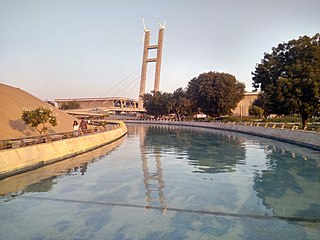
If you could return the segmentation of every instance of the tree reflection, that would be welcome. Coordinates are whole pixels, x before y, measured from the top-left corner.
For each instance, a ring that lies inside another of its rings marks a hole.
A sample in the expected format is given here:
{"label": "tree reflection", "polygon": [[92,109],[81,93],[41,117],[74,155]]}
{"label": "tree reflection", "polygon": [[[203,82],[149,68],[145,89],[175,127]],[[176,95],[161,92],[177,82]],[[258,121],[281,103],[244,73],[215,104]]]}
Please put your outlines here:
{"label": "tree reflection", "polygon": [[320,172],[315,159],[308,158],[308,159],[298,154],[275,147],[267,147],[265,150],[268,169],[256,173],[254,177],[254,183],[253,187],[256,192],[258,197],[262,199],[264,205],[273,210],[274,215],[279,216],[304,217],[308,216],[310,217],[319,218],[320,214],[320,204],[318,204],[320,199],[319,182],[320,176]]}
{"label": "tree reflection", "polygon": [[178,128],[170,126],[166,127],[162,126],[148,126],[146,132],[146,136],[144,141],[144,145],[147,151],[151,153],[156,152],[162,152],[167,153],[173,152],[177,155],[187,158],[189,165],[192,165],[197,169],[193,172],[206,173],[213,173],[230,172],[235,171],[236,164],[241,164],[244,160],[246,151],[241,139],[225,134],[217,134],[209,132],[205,130],[187,130],[183,128]]}
{"label": "tree reflection", "polygon": [[37,183],[32,184],[26,187],[26,189],[22,192],[47,192],[51,190],[53,186],[54,182],[54,178],[52,176],[51,178],[45,179]]}
{"label": "tree reflection", "polygon": [[[51,177],[46,179],[44,179],[39,182],[32,184],[28,185],[24,191],[22,192],[46,192],[50,191],[55,183],[54,179],[55,181],[56,175],[55,177]],[[79,174],[84,175],[87,170],[88,164],[88,162],[85,162],[78,166],[73,167],[69,169],[63,170],[65,171],[64,175],[77,175]],[[62,170],[60,173],[62,174]]]}

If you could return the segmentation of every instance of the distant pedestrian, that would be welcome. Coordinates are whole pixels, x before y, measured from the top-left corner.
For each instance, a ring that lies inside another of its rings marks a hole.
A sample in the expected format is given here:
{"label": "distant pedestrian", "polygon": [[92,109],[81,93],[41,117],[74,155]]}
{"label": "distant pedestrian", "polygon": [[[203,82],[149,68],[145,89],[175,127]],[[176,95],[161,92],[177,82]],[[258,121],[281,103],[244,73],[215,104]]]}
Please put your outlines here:
{"label": "distant pedestrian", "polygon": [[87,129],[87,121],[85,121],[84,117],[82,117],[80,123],[80,131],[81,129],[82,133],[86,133],[85,132]]}
{"label": "distant pedestrian", "polygon": [[80,126],[77,121],[74,121],[73,126],[74,136],[78,136],[79,132],[79,128]]}

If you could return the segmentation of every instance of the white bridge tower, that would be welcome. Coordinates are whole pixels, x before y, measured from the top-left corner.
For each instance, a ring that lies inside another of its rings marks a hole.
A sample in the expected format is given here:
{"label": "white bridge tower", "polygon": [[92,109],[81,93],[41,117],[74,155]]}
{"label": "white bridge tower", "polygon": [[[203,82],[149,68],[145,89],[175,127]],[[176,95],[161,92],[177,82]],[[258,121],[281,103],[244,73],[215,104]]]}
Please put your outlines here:
{"label": "white bridge tower", "polygon": [[[156,62],[155,77],[154,86],[154,90],[155,92],[159,91],[160,79],[161,63],[162,59],[163,37],[164,37],[165,21],[163,25],[159,23],[160,26],[158,34],[158,44],[156,45],[151,45],[149,44],[150,40],[150,30],[147,29],[143,18],[144,32],[144,43],[143,54],[142,63],[141,78],[140,85],[139,98],[138,107],[139,109],[143,109],[143,96],[145,93],[146,78],[147,70],[147,64],[151,62]],[[158,50],[157,51],[156,58],[149,58],[149,50],[153,50],[154,49]]]}

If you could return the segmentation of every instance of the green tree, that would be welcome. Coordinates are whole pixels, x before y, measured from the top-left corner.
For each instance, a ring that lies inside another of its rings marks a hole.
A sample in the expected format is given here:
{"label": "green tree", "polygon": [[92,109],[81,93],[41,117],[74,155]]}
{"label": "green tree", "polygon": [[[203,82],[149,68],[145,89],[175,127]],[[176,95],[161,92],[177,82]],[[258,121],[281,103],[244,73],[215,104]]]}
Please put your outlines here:
{"label": "green tree", "polygon": [[170,102],[172,98],[172,94],[170,93],[163,92],[165,93],[163,93],[159,91],[152,91],[152,93],[148,93],[143,95],[144,108],[146,109],[147,113],[156,117],[156,118],[161,116],[166,115],[169,113],[169,102]]}
{"label": "green tree", "polygon": [[249,108],[249,113],[251,116],[262,117],[264,112],[263,108],[257,106],[252,104]]}
{"label": "green tree", "polygon": [[193,78],[188,84],[187,92],[190,98],[193,102],[195,107],[200,109],[203,113],[212,116],[219,116],[231,114],[231,110],[236,108],[239,101],[243,98],[244,94],[245,85],[236,80],[235,76],[225,73],[209,72],[207,73],[200,74],[197,78]]}
{"label": "green tree", "polygon": [[[259,109],[261,109],[257,111],[261,111],[263,116],[264,116],[266,119],[268,115],[272,113],[271,108],[268,104],[268,102],[264,93],[262,92],[260,92],[257,97],[252,104],[249,109],[249,114],[255,116],[254,113],[250,113],[251,108],[254,106]],[[256,110],[251,110],[254,111]]]}
{"label": "green tree", "polygon": [[61,104],[60,109],[64,110],[73,109],[78,109],[80,108],[80,104],[78,102],[72,101],[68,101],[70,102],[65,102]]}
{"label": "green tree", "polygon": [[49,124],[53,126],[57,126],[57,121],[56,117],[52,115],[52,111],[43,107],[39,107],[34,110],[23,110],[21,117],[22,120],[28,125],[35,128],[39,133],[41,135],[49,130],[48,129],[47,124]]}
{"label": "green tree", "polygon": [[178,120],[181,120],[182,117],[190,114],[192,110],[192,101],[188,98],[187,91],[180,87],[173,92],[172,97],[170,102],[169,100],[169,106],[170,112],[175,114],[177,116]]}
{"label": "green tree", "polygon": [[320,107],[320,35],[319,33],[312,37],[304,36],[296,40],[292,40],[278,45],[277,47],[273,47],[271,53],[265,53],[261,63],[256,66],[255,72],[252,73],[253,77],[253,88],[262,90],[263,108],[270,113],[283,114],[292,114],[297,113],[301,115],[303,126],[304,129],[307,123],[307,119],[311,116],[317,114]]}

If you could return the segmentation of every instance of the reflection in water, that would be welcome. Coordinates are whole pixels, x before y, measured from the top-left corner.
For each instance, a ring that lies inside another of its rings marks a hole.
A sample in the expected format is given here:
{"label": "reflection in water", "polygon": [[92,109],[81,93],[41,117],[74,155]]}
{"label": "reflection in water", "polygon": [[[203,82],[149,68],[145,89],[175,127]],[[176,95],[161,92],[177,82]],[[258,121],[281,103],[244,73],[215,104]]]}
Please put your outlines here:
{"label": "reflection in water", "polygon": [[[309,159],[305,156],[291,152],[274,146],[270,147],[266,147],[265,151],[267,162],[267,169],[260,172],[257,171],[254,177],[254,189],[262,200],[264,205],[268,208],[272,210],[274,215],[279,216],[287,216],[287,215],[306,218],[307,219],[319,219],[320,213],[320,168],[317,164],[316,160],[311,158]],[[300,197],[302,196],[309,196],[307,197]]]}
{"label": "reflection in water", "polygon": [[35,171],[27,177],[17,176],[9,183],[0,182],[0,190],[9,185],[18,194],[24,194],[0,203],[0,239],[67,239],[71,237],[77,239],[210,239],[318,239],[320,234],[320,215],[319,211],[320,197],[320,153],[288,144],[257,137],[206,129],[128,124],[128,135],[119,148],[91,165],[89,158],[73,162],[69,165],[58,168],[48,166],[46,171]]}
{"label": "reflection in water", "polygon": [[[246,161],[246,144],[244,138],[227,133],[223,134],[210,134],[207,130],[187,131],[183,128],[178,128],[170,126],[163,126],[151,125],[143,128],[147,133],[140,134],[142,162],[142,167],[144,175],[147,199],[146,197],[147,204],[151,203],[151,194],[152,190],[151,185],[147,182],[153,179],[161,179],[162,173],[160,158],[161,155],[172,154],[181,158],[186,158],[189,164],[195,167],[194,173],[223,173],[239,171],[239,166],[248,164]],[[270,147],[261,145],[264,149],[267,169],[260,171],[255,170],[253,174],[254,180],[253,190],[257,192],[257,196],[261,199],[264,206],[273,211],[273,215],[278,217],[289,216],[312,218],[319,218],[320,214],[320,202],[319,162],[314,159],[308,160],[307,156],[279,148],[275,146]],[[158,172],[151,176],[148,169],[147,156],[155,156],[157,160]],[[305,208],[298,210],[296,207],[290,208],[290,201],[295,201],[294,205],[301,204]],[[310,196],[309,200],[300,197],[303,194]],[[315,185],[319,191],[315,191]],[[310,214],[305,214],[307,210]],[[272,140],[266,140],[267,143]],[[297,150],[297,147],[291,148]],[[258,167],[255,163],[253,166]],[[159,191],[159,194],[164,191]]]}
{"label": "reflection in water", "polygon": [[164,194],[163,189],[165,185],[163,179],[163,171],[161,161],[161,157],[159,151],[155,151],[156,167],[156,172],[150,172],[149,168],[149,164],[146,152],[145,145],[145,141],[146,135],[144,129],[145,128],[139,128],[141,129],[140,136],[140,147],[142,164],[143,178],[144,185],[146,190],[145,195],[146,193],[146,209],[151,206],[153,202],[152,199],[152,192],[158,192],[159,201],[163,208],[162,210],[163,214],[166,214],[167,209],[167,205],[166,203]]}
{"label": "reflection in water", "polygon": [[[208,133],[206,130],[198,130],[197,132],[191,131],[187,131],[183,128],[156,126],[149,126],[144,141],[144,146],[146,149],[147,153],[158,152],[179,154],[182,156],[187,156],[189,164],[194,166],[195,168],[194,172],[203,173],[213,173],[232,172],[236,170],[235,165],[244,163],[246,153],[244,144],[242,144],[242,139],[231,135],[213,134],[209,138],[207,137]],[[228,145],[228,151],[225,151],[224,145]]]}
{"label": "reflection in water", "polygon": [[[189,165],[194,167],[193,173],[221,173],[234,172],[237,164],[243,164],[245,157],[245,147],[242,143],[243,140],[227,134],[211,134],[209,139],[207,130],[187,131],[183,128],[168,126],[166,127],[162,126],[152,125],[138,128],[134,126],[129,127],[129,136],[139,134],[144,186],[146,190],[145,194],[147,207],[155,204],[152,198],[152,193],[158,193],[159,201],[163,209],[163,213],[166,213],[168,206],[165,200],[164,191],[163,170],[161,160],[162,155],[172,154],[178,158],[187,160]],[[149,168],[151,163],[157,168],[152,172]],[[227,145],[229,150],[226,153],[224,145]]]}
{"label": "reflection in water", "polygon": [[124,137],[114,142],[94,150],[56,163],[24,173],[9,177],[0,181],[0,196],[6,194],[14,192],[21,194],[24,192],[43,192],[50,191],[54,182],[55,178],[60,175],[75,175],[79,174],[84,175],[87,171],[89,163],[94,161],[99,158],[109,153],[121,144],[124,140]]}
{"label": "reflection in water", "polygon": [[78,166],[76,166],[70,169],[66,170],[65,175],[77,175],[78,173],[82,173],[80,174],[83,175],[87,172],[88,164],[88,162],[84,162],[86,163],[82,163]]}

